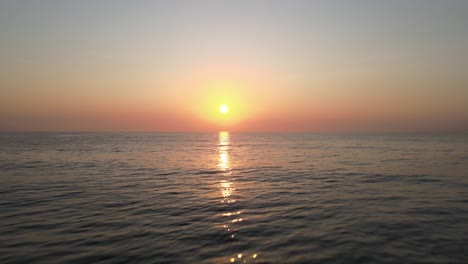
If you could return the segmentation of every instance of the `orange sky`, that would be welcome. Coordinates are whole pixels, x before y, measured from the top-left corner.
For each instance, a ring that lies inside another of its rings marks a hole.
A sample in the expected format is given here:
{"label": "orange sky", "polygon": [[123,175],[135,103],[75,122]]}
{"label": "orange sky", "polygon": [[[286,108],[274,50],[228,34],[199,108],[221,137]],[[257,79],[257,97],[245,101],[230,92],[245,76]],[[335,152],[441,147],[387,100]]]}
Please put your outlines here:
{"label": "orange sky", "polygon": [[[468,19],[462,10],[468,8],[466,2],[427,1],[411,3],[400,1],[388,3],[334,1],[326,2],[302,1],[244,1],[224,2],[204,1],[117,3],[112,1],[65,3],[50,1],[31,2],[9,1],[0,3],[2,42],[0,49],[0,130],[7,131],[242,131],[381,132],[468,132],[468,64]],[[219,114],[219,104],[229,104],[230,111],[226,114]]]}

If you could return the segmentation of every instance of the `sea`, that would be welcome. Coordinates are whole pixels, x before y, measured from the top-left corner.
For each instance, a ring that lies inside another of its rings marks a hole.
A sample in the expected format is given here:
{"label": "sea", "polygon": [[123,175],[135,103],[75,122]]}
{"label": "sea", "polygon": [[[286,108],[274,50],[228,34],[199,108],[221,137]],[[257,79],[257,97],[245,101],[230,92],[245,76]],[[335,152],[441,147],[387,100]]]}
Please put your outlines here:
{"label": "sea", "polygon": [[416,134],[338,134],[292,133],[15,133],[2,132],[0,136],[0,263],[468,263],[468,135]]}

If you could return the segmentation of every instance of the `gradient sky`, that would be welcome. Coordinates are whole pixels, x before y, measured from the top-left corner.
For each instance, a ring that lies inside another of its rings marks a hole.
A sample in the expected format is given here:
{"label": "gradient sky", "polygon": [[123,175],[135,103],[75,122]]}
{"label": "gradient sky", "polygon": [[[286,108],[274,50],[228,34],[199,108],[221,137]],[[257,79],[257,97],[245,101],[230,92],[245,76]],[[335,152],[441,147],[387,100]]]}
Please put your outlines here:
{"label": "gradient sky", "polygon": [[[159,1],[36,1],[6,0],[0,3],[0,130],[67,131],[268,131],[365,132],[468,132],[468,1],[381,1],[377,0],[361,1],[179,1],[175,0]],[[228,103],[231,111],[226,115],[218,114],[218,105]]]}

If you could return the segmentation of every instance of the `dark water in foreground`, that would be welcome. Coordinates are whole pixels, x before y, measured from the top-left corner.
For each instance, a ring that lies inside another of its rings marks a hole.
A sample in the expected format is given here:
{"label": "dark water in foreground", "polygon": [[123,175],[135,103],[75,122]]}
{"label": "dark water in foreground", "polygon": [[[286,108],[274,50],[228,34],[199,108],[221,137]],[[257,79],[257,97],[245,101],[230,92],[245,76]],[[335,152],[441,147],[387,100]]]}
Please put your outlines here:
{"label": "dark water in foreground", "polygon": [[468,263],[468,158],[467,136],[390,135],[251,134],[235,133],[110,134],[101,133],[0,133],[0,263],[231,263]]}

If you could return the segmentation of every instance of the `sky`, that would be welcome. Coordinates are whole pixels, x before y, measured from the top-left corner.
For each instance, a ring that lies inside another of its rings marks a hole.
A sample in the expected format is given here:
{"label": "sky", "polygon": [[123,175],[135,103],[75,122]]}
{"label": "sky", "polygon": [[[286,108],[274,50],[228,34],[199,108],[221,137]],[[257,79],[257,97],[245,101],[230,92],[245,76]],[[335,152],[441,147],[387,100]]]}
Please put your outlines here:
{"label": "sky", "polygon": [[[217,1],[172,0],[160,1],[96,1],[6,0],[0,3],[0,131],[182,131],[357,132],[468,132],[468,1],[403,0],[387,1],[292,1],[259,0]],[[229,105],[229,113],[219,113],[219,104]]]}

